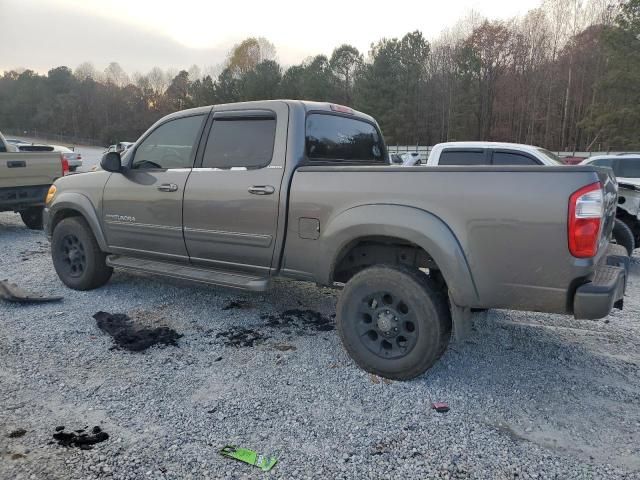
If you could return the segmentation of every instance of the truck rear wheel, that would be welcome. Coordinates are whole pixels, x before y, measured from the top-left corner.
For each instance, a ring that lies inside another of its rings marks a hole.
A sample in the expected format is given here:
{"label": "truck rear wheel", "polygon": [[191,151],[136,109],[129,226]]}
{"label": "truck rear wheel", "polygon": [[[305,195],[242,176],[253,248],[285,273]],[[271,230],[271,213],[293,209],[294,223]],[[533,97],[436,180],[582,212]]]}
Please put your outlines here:
{"label": "truck rear wheel", "polygon": [[36,230],[43,230],[43,207],[31,207],[26,209],[19,212],[22,220],[29,229]]}
{"label": "truck rear wheel", "polygon": [[354,361],[365,370],[380,376],[397,380],[407,380],[421,375],[435,363],[446,349],[451,335],[451,317],[446,296],[421,270],[400,266],[379,265],[370,267],[358,273],[346,284],[337,306],[337,328],[345,348]]}
{"label": "truck rear wheel", "polygon": [[629,256],[632,256],[633,251],[635,247],[635,240],[634,235],[631,229],[620,219],[616,218],[612,234],[612,239],[619,245],[623,246],[627,251]]}
{"label": "truck rear wheel", "polygon": [[84,219],[80,217],[71,217],[63,219],[56,225],[52,235],[51,251],[54,267],[59,277],[65,285],[76,290],[90,290],[104,285],[112,275],[113,269],[106,265],[106,254],[100,250],[99,246],[90,228]]}

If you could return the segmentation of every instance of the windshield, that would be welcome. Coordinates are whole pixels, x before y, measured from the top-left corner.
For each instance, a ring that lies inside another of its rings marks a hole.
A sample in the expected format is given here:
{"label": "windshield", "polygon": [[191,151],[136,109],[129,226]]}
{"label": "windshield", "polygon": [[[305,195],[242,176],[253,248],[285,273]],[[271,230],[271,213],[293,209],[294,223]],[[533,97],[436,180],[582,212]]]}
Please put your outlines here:
{"label": "windshield", "polygon": [[560,157],[548,150],[541,148],[536,149],[542,154],[551,160],[555,163],[559,165],[566,165],[560,158]]}

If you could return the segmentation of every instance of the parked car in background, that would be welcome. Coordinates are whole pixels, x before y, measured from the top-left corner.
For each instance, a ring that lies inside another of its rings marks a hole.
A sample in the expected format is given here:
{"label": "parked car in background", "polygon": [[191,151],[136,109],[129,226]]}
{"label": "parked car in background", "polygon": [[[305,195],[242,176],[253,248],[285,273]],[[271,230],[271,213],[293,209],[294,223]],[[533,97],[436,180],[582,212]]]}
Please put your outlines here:
{"label": "parked car in background", "polygon": [[588,158],[582,161],[580,165],[589,165],[607,167],[613,170],[619,184],[625,184],[640,187],[640,154],[618,154],[614,155],[599,155]]}
{"label": "parked car in background", "polygon": [[640,246],[640,154],[631,154],[603,155],[594,156],[584,160],[580,165],[589,165],[612,168],[619,186],[617,213],[616,216],[619,221],[614,232],[614,237],[617,242],[625,246],[629,251]]}
{"label": "parked car in background", "polygon": [[60,153],[51,151],[26,151],[19,149],[17,144],[6,142],[0,132],[0,211],[13,211],[19,213],[24,223],[31,229],[41,229],[43,221],[43,210],[47,193],[54,180],[64,175],[68,170],[67,162]]}
{"label": "parked car in background", "polygon": [[436,144],[431,151],[426,164],[430,166],[474,165],[499,166],[521,165],[526,166],[544,165],[551,166],[559,166],[564,164],[557,155],[543,148],[524,144],[495,142],[465,142],[449,142]]}
{"label": "parked car in background", "polygon": [[377,375],[402,380],[413,378],[431,367],[446,350],[452,331],[461,337],[471,329],[471,308],[505,308],[569,314],[579,319],[605,318],[614,306],[621,309],[629,262],[623,248],[609,243],[615,215],[617,186],[611,170],[589,166],[414,168],[389,166],[386,146],[376,120],[365,114],[334,104],[285,100],[218,105],[176,112],[156,122],[124,156],[112,151],[101,159],[102,170],[68,176],[55,182],[44,214],[54,267],[60,279],[72,289],[87,290],[103,286],[116,268],[256,291],[266,290],[274,277],[285,277],[326,286],[344,286],[337,306],[336,327],[346,350],[362,368]]}
{"label": "parked car in background", "polygon": [[402,165],[403,163],[402,157],[399,154],[395,153],[390,153],[389,156],[389,164],[396,165]]}
{"label": "parked car in background", "polygon": [[27,145],[30,143],[23,141],[25,140],[10,138],[5,138],[5,142],[8,144],[12,144],[18,146],[23,145]]}
{"label": "parked car in background", "polygon": [[399,155],[402,160],[402,166],[411,166],[423,164],[420,154],[417,152],[406,152]]}
{"label": "parked car in background", "polygon": [[69,170],[74,173],[78,168],[82,166],[82,157],[81,153],[77,152],[70,148],[63,146],[56,145],[52,145],[54,151],[61,152],[65,159],[67,159],[69,166]]}

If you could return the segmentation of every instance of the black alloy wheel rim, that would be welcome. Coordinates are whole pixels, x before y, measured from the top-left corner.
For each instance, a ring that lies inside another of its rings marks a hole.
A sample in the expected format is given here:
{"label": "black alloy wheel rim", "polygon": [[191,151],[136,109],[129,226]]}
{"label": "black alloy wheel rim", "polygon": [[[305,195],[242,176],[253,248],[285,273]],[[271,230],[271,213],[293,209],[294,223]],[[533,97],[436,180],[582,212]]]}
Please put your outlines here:
{"label": "black alloy wheel rim", "polygon": [[69,276],[74,277],[80,277],[86,269],[87,263],[84,246],[76,236],[72,234],[66,236],[62,239],[61,248],[60,246],[62,260]]}
{"label": "black alloy wheel rim", "polygon": [[387,291],[383,291],[364,297],[360,302],[357,312],[356,328],[359,339],[370,352],[383,359],[398,359],[407,356],[417,343],[418,333],[418,325],[416,319],[416,313],[402,297]]}

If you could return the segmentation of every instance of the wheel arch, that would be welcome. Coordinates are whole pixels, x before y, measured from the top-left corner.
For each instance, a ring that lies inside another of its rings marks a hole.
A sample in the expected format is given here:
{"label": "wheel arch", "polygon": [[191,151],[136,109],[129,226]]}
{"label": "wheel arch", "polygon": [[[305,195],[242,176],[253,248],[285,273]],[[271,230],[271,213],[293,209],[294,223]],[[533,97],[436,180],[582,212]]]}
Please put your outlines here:
{"label": "wheel arch", "polygon": [[82,217],[88,224],[101,250],[106,251],[107,247],[107,243],[101,228],[95,208],[88,197],[76,192],[66,192],[60,194],[49,208],[47,228],[47,233],[51,235],[56,225],[61,221],[66,218],[77,216]]}
{"label": "wheel arch", "polygon": [[323,251],[319,259],[331,259],[318,266],[320,283],[331,284],[336,281],[336,272],[340,276],[341,263],[353,248],[363,243],[391,244],[399,247],[401,252],[403,248],[419,249],[423,262],[433,262],[425,267],[440,270],[448,287],[452,299],[459,305],[469,305],[478,303],[478,294],[468,262],[459,241],[451,230],[441,219],[429,212],[417,208],[391,204],[370,204],[351,208],[333,217],[324,229],[320,239]]}

